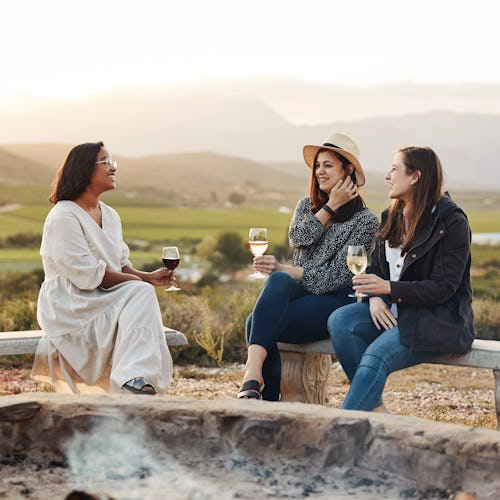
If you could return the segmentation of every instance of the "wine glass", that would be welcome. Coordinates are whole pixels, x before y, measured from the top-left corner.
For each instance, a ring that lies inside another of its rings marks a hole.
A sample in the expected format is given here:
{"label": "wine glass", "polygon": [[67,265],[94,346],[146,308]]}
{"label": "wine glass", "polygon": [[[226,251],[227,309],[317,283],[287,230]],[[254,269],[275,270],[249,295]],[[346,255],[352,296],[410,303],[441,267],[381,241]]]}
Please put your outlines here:
{"label": "wine glass", "polygon": [[[352,273],[356,275],[362,274],[366,269],[368,260],[365,248],[363,245],[349,245],[347,252],[347,266]],[[354,294],[349,294],[348,297],[356,297],[358,302],[361,302],[363,297],[367,297],[367,295],[357,290]]]}
{"label": "wine glass", "polygon": [[[166,268],[170,270],[174,270],[178,266],[180,259],[178,248],[175,246],[168,246],[163,248],[162,253],[162,257],[163,263]],[[172,285],[164,291],[178,291],[182,289]]]}
{"label": "wine glass", "polygon": [[[259,256],[263,255],[266,251],[268,247],[268,233],[267,228],[250,228],[248,242],[251,253],[255,256]],[[268,277],[266,274],[256,271],[251,274],[247,277],[254,279],[265,279]]]}

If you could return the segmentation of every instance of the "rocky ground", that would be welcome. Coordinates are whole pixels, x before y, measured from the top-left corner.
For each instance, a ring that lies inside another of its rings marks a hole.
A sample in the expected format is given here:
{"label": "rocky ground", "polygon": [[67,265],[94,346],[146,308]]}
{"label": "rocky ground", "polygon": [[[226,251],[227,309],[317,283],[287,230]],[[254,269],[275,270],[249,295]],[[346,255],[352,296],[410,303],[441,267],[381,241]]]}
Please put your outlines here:
{"label": "rocky ground", "polygon": [[[388,381],[384,396],[385,405],[390,412],[399,415],[411,415],[436,421],[496,429],[496,418],[494,398],[494,380],[491,370],[435,365],[421,365],[392,374]],[[222,399],[235,397],[241,380],[243,367],[238,365],[220,368],[177,367],[169,394],[177,396],[185,396],[198,399]],[[37,391],[51,391],[50,387],[39,384],[30,379],[30,369],[5,369],[0,369],[0,395],[6,395]],[[348,388],[347,380],[338,363],[334,363],[328,387],[329,399],[328,406],[338,408]]]}

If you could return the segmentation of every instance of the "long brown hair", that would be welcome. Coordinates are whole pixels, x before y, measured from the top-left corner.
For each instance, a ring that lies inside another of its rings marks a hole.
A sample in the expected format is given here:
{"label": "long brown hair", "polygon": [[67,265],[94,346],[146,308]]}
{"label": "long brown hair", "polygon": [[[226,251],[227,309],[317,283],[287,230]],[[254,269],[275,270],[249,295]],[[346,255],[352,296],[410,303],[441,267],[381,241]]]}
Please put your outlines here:
{"label": "long brown hair", "polygon": [[[341,161],[343,170],[347,175],[350,175],[354,183],[357,184],[355,170],[350,174],[348,168],[351,164],[349,160],[335,151],[329,149],[323,148],[318,150],[311,171],[309,195],[313,213],[315,213],[321,209],[327,202],[329,198],[329,195],[320,189],[315,173],[315,166],[319,152],[328,151],[332,153]],[[363,209],[366,205],[360,194],[358,196],[338,209],[337,209],[334,217],[332,218],[333,222],[343,222],[349,219],[357,212]]]}
{"label": "long brown hair", "polygon": [[86,143],[76,146],[71,150],[63,163],[57,172],[52,187],[52,191],[48,199],[52,203],[62,200],[73,200],[79,197],[86,189],[90,184],[92,175],[96,166],[95,163],[100,150],[104,146],[103,142],[97,142],[95,143]]}
{"label": "long brown hair", "polygon": [[397,247],[402,246],[402,254],[406,253],[414,240],[424,213],[432,209],[442,195],[443,181],[443,172],[441,163],[435,152],[430,147],[407,147],[397,150],[402,156],[406,174],[420,171],[420,177],[411,193],[410,201],[406,204],[402,200],[394,199],[389,207],[387,220],[379,232],[378,237],[382,240],[388,240],[390,247]]}

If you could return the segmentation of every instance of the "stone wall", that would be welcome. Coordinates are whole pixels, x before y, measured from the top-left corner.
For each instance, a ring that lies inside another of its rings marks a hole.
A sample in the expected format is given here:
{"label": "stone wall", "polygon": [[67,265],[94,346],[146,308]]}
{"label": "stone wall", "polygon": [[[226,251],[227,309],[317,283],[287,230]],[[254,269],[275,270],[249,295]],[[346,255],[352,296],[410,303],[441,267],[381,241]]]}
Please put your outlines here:
{"label": "stone wall", "polygon": [[[329,409],[318,405],[240,400],[203,401],[182,398],[117,395],[91,396],[74,396],[36,393],[0,398],[0,494],[14,491],[13,478],[22,476],[21,487],[31,491],[29,498],[42,498],[49,493],[63,499],[62,493],[80,489],[114,498],[154,498],[147,488],[157,488],[165,494],[166,485],[185,496],[199,490],[208,498],[260,498],[271,496],[326,498],[342,498],[343,494],[350,498],[449,498],[461,491],[467,491],[481,499],[500,498],[500,434],[496,431],[438,423],[416,418]],[[137,497],[130,496],[133,488],[138,488]],[[60,490],[54,492],[56,476]],[[256,496],[256,486],[261,493]]]}

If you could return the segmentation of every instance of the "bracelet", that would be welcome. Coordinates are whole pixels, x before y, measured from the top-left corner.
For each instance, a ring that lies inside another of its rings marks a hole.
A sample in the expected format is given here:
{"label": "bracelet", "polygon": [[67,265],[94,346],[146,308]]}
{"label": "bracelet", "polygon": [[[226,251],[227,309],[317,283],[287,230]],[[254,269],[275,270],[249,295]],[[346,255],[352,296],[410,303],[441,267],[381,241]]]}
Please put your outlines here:
{"label": "bracelet", "polygon": [[329,205],[325,204],[322,208],[329,213],[329,215],[333,218],[335,216],[335,212]]}

